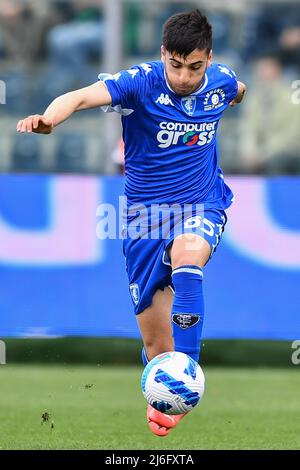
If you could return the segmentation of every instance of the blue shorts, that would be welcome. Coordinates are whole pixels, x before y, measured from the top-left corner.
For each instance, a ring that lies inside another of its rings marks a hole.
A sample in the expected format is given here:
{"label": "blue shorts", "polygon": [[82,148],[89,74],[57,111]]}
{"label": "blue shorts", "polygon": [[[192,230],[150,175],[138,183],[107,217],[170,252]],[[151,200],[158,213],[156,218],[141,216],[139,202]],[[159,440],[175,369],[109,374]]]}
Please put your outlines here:
{"label": "blue shorts", "polygon": [[153,229],[154,224],[151,225],[153,231],[149,231],[149,223],[143,222],[139,224],[139,236],[133,235],[132,231],[123,239],[123,252],[126,259],[126,269],[129,281],[129,289],[134,306],[135,314],[139,314],[146,308],[152,304],[152,298],[158,289],[162,290],[167,286],[173,287],[172,280],[172,270],[168,250],[177,236],[183,233],[194,233],[199,235],[205,239],[209,244],[211,248],[211,257],[220,241],[227,219],[225,211],[220,209],[210,208],[211,209],[193,210],[187,218],[179,219],[175,217],[168,224],[167,230],[165,220],[160,220]]}

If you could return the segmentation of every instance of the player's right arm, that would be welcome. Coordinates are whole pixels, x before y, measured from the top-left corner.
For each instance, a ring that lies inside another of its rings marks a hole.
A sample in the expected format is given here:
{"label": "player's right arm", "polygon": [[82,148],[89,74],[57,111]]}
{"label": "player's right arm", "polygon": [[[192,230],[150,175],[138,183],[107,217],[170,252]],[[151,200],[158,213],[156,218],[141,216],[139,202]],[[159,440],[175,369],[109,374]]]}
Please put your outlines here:
{"label": "player's right arm", "polygon": [[28,132],[32,132],[44,134],[50,134],[55,127],[70,117],[73,113],[81,110],[104,106],[112,104],[112,99],[110,94],[107,89],[106,85],[102,82],[96,82],[90,86],[67,93],[55,99],[46,110],[43,115],[35,115],[29,116],[19,121],[17,125],[17,131],[21,133]]}

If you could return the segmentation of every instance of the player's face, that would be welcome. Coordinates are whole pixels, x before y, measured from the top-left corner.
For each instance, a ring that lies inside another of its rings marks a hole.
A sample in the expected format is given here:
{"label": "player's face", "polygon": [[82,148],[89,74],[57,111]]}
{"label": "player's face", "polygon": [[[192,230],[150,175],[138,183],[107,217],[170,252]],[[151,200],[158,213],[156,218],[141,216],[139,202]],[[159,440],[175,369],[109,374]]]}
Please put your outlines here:
{"label": "player's face", "polygon": [[173,91],[179,95],[183,96],[191,94],[199,88],[207,68],[211,65],[212,59],[212,50],[208,55],[206,50],[202,50],[196,49],[184,59],[182,56],[169,53],[162,45],[161,52],[162,56],[161,57],[165,67],[165,71],[168,82]]}

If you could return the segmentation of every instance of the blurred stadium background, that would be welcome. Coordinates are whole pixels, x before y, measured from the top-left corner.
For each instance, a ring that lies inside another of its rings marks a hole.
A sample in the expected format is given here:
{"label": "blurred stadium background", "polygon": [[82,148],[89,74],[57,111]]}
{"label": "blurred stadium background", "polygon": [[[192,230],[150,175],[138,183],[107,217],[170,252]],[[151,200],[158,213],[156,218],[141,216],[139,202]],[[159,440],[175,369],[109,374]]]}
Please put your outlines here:
{"label": "blurred stadium background", "polygon": [[[300,356],[292,342],[300,338],[300,41],[300,1],[254,0],[167,1],[159,0],[0,0],[0,76],[2,93],[0,98],[0,339],[5,342],[7,366],[0,367],[0,419],[5,424],[0,431],[0,448],[148,448],[262,448],[300,448],[299,368]],[[221,165],[236,196],[236,203],[229,211],[230,218],[223,241],[212,263],[206,269],[206,315],[201,363],[208,378],[208,399],[189,426],[183,422],[184,439],[180,431],[163,444],[148,436],[144,421],[144,405],[139,388],[141,343],[129,296],[120,240],[99,240],[96,236],[96,208],[101,203],[117,204],[123,189],[123,162],[119,117],[93,110],[80,113],[56,129],[52,136],[18,135],[15,131],[17,121],[28,114],[41,113],[56,96],[96,81],[100,72],[114,73],[137,63],[159,59],[162,25],[170,15],[196,6],[208,15],[214,30],[214,59],[232,67],[249,88],[245,102],[226,112],[219,131]],[[40,427],[40,417],[47,408],[55,416],[56,436]],[[130,437],[121,423],[137,415],[135,434]],[[201,441],[193,440],[197,432],[200,421],[202,431]],[[125,389],[126,400],[115,391]],[[98,401],[109,403],[104,410]]]}

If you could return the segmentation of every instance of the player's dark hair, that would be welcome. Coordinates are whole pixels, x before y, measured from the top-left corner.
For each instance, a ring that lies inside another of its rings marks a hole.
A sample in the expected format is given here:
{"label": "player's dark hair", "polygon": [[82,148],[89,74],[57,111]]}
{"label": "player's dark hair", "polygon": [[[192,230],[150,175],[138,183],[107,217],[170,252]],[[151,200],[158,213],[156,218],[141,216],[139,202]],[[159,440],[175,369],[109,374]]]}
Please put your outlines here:
{"label": "player's dark hair", "polygon": [[168,52],[173,54],[177,54],[184,58],[188,56],[194,49],[206,50],[208,55],[212,47],[212,28],[206,17],[197,9],[187,12],[179,13],[170,17],[165,23],[163,27],[163,45]]}

